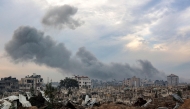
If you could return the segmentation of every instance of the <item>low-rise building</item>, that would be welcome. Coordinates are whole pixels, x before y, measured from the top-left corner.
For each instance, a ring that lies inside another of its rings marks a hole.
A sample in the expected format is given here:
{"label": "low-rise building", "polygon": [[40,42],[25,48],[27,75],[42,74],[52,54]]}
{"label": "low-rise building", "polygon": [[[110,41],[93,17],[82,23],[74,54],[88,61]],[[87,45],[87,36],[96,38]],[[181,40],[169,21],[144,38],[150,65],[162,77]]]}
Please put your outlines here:
{"label": "low-rise building", "polygon": [[89,77],[85,76],[81,76],[77,75],[79,76],[74,75],[74,76],[70,78],[77,80],[79,84],[79,87],[82,88],[82,87],[91,88],[92,87],[91,80]]}
{"label": "low-rise building", "polygon": [[24,78],[21,78],[20,82],[19,83],[19,89],[22,90],[26,91],[30,91],[31,87],[32,89],[33,87],[34,91],[42,89],[43,85],[43,78],[41,78],[41,75],[36,75],[34,72],[33,75],[29,76],[29,75]]}
{"label": "low-rise building", "polygon": [[4,93],[5,92],[17,92],[19,90],[19,86],[18,81],[16,78],[12,78],[10,75],[9,77],[1,78],[0,83],[0,92]]}

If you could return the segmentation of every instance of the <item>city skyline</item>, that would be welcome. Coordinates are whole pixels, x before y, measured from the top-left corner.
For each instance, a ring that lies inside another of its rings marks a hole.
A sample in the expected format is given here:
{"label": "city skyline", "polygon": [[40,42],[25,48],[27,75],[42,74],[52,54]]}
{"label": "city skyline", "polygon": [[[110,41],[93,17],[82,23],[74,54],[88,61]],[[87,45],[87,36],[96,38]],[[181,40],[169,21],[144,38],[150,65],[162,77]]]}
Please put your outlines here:
{"label": "city skyline", "polygon": [[[56,81],[75,74],[86,75],[91,78],[120,79],[134,76],[152,78],[163,78],[170,74],[178,75],[183,80],[189,82],[190,60],[190,43],[189,36],[190,31],[189,22],[190,2],[187,0],[179,1],[175,0],[163,1],[165,0],[156,1],[152,0],[138,1],[109,1],[105,0],[91,1],[76,1],[46,0],[42,1],[34,0],[27,1],[23,0],[16,1],[12,0],[9,1],[3,0],[0,3],[1,7],[0,11],[3,15],[0,19],[1,26],[0,29],[0,78],[10,76],[19,78],[36,73],[42,76],[46,81],[48,77],[55,81]],[[14,49],[21,40],[21,38],[26,39],[20,34],[15,33],[24,33],[24,30],[32,31],[39,36],[35,39],[42,38],[36,41],[38,43],[43,42],[44,44],[39,45],[37,48],[54,42],[53,49],[47,49],[43,53],[51,53],[50,57],[56,56],[53,53],[60,54],[66,56],[63,60],[58,58],[54,60],[57,61],[52,64],[52,60],[47,62],[44,57],[48,57],[46,54],[42,56],[41,54],[30,48],[23,52],[29,52],[32,54],[23,54],[22,49]],[[21,53],[20,57],[15,53],[17,52]],[[61,49],[56,48],[60,43]],[[38,58],[35,56],[41,56],[44,58]],[[97,75],[98,70],[101,74]],[[65,50],[63,53],[59,50]],[[103,65],[103,69],[99,67]],[[63,61],[59,63],[58,61]],[[88,66],[93,66],[89,68]]]}

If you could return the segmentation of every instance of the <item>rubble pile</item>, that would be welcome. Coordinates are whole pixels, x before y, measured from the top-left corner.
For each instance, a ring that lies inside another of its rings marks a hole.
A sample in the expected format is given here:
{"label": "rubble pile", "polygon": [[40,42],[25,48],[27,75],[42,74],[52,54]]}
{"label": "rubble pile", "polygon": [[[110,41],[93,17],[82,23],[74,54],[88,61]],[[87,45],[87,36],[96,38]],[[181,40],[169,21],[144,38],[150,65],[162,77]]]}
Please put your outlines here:
{"label": "rubble pile", "polygon": [[140,107],[147,103],[147,101],[142,98],[138,98],[138,99],[134,104],[134,106],[140,106]]}
{"label": "rubble pile", "polygon": [[138,109],[135,107],[133,107],[122,104],[112,103],[105,103],[107,104],[103,104],[99,107],[94,107],[91,109]]}
{"label": "rubble pile", "polygon": [[[63,89],[59,91],[55,92],[55,98],[52,103],[54,108],[52,109],[174,109],[174,107],[178,106],[180,107],[176,109],[190,109],[190,99],[187,99],[189,95],[189,91],[185,90],[182,94],[182,97],[180,97],[175,93],[180,89],[178,88],[169,89],[160,87],[154,88],[132,88],[124,90],[122,88],[118,87],[105,87],[107,88],[87,89],[70,89],[70,93],[69,95],[69,90]],[[38,95],[30,96],[30,93],[24,94],[16,94],[11,96],[5,97],[0,100],[0,104],[6,104],[7,108],[2,108],[5,109],[9,109],[13,104],[18,107],[16,108],[19,109],[48,109],[51,100],[45,95],[43,91],[39,91]]]}
{"label": "rubble pile", "polygon": [[40,107],[44,106],[45,102],[45,100],[40,93],[39,95],[38,93],[38,96],[32,97],[29,99],[29,103],[30,102],[32,106],[35,106],[39,108]]}
{"label": "rubble pile", "polygon": [[182,105],[179,109],[190,109],[190,99],[186,99]]}
{"label": "rubble pile", "polygon": [[149,104],[145,107],[141,109],[159,109],[157,108],[163,109],[160,107],[167,107],[169,109],[173,109],[174,106],[175,108],[176,103],[177,102],[173,101],[173,98],[169,96],[165,98],[155,98],[151,101],[153,102],[149,102],[151,103]]}
{"label": "rubble pile", "polygon": [[33,107],[26,107],[28,108],[24,107],[19,107],[16,109],[39,109],[35,106],[31,106]]}

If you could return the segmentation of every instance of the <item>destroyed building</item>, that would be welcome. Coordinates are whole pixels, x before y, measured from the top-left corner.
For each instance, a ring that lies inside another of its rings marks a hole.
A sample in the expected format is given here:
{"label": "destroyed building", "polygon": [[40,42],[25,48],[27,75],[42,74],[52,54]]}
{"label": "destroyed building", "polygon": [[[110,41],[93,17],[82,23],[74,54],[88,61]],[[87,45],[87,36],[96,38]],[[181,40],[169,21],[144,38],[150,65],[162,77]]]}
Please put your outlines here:
{"label": "destroyed building", "polygon": [[31,88],[35,89],[34,90],[34,91],[42,89],[43,85],[43,78],[41,78],[41,75],[36,75],[34,72],[33,75],[29,76],[29,75],[24,78],[21,78],[20,82],[19,83],[19,89],[25,91],[30,91]]}
{"label": "destroyed building", "polygon": [[0,83],[0,91],[1,93],[6,92],[17,92],[19,89],[18,80],[16,78],[12,78],[10,75],[9,77],[1,78]]}

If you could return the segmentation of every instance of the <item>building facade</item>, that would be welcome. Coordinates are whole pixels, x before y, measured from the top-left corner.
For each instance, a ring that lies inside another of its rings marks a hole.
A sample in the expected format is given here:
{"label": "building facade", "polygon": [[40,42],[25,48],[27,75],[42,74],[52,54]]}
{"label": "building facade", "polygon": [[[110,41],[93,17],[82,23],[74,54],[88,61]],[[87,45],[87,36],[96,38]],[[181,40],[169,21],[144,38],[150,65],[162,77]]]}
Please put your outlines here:
{"label": "building facade", "polygon": [[89,77],[85,76],[81,76],[77,75],[79,76],[74,75],[74,76],[70,78],[77,80],[79,84],[79,88],[84,88],[82,87],[91,88],[92,87],[91,80]]}
{"label": "building facade", "polygon": [[136,76],[135,76],[131,78],[127,78],[126,81],[125,79],[123,84],[126,86],[131,87],[140,87],[140,78],[136,78]]}
{"label": "building facade", "polygon": [[150,79],[149,80],[145,78],[146,79],[142,79],[141,82],[141,86],[144,87],[150,87],[154,86],[154,82]]}
{"label": "building facade", "polygon": [[179,77],[173,74],[172,74],[168,76],[167,75],[167,80],[168,86],[178,86],[179,84]]}
{"label": "building facade", "polygon": [[17,83],[19,83],[17,79],[16,78],[12,78],[11,76],[9,77],[1,78],[0,83],[0,92],[4,93],[5,92],[17,92],[19,89],[19,84]]}
{"label": "building facade", "polygon": [[163,86],[167,86],[167,81],[159,80],[155,80],[154,82],[154,86],[163,87]]}
{"label": "building facade", "polygon": [[33,75],[29,76],[29,75],[24,78],[21,78],[20,82],[19,83],[19,89],[25,91],[30,91],[31,88],[35,89],[34,90],[34,91],[42,89],[43,85],[43,78],[41,78],[41,75],[36,75],[34,72]]}

